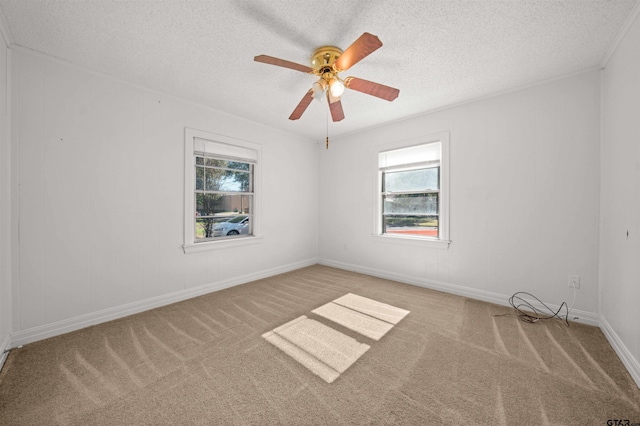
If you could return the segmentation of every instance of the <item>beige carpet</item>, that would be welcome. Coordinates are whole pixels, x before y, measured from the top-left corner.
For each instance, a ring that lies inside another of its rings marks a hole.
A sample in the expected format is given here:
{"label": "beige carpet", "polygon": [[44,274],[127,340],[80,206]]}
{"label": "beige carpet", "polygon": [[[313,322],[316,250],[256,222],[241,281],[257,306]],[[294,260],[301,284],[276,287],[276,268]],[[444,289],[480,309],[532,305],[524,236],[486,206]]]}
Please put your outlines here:
{"label": "beige carpet", "polygon": [[[222,291],[28,345],[10,352],[0,377],[0,425],[127,425],[196,424],[219,425],[399,424],[418,425],[459,424],[482,425],[606,425],[609,419],[629,419],[631,424],[640,422],[640,392],[599,329],[574,323],[569,327],[557,320],[527,324],[512,316],[492,316],[512,312],[509,308],[317,265]],[[326,326],[370,348],[330,383],[263,337],[267,333],[303,316],[314,326]],[[350,293],[411,312],[377,340],[311,312]]]}

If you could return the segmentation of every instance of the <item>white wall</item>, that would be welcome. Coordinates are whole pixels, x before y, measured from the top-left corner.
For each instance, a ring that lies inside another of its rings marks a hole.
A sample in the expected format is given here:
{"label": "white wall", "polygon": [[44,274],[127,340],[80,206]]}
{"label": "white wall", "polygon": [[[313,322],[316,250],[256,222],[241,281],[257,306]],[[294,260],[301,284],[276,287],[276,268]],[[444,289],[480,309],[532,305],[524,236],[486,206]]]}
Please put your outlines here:
{"label": "white wall", "polygon": [[[13,342],[23,343],[149,307],[317,262],[317,145],[285,133],[143,89],[42,56],[18,49],[13,52],[13,108],[14,146],[19,156],[13,200],[18,203],[20,243],[13,253],[19,257],[19,278],[13,282]],[[255,245],[189,254],[183,254],[184,128],[189,127],[262,144],[262,241]]]}
{"label": "white wall", "polygon": [[612,344],[640,387],[640,181],[640,22],[638,15],[603,71],[603,87],[601,167],[602,181],[601,203],[600,266],[599,270],[601,309],[603,328]]}
{"label": "white wall", "polygon": [[9,115],[9,76],[10,52],[3,36],[0,36],[0,368],[6,356],[2,353],[10,345],[11,319],[11,266],[12,262],[11,247],[11,185],[11,160]]}
{"label": "white wall", "polygon": [[[320,149],[320,233],[319,256],[324,263],[502,303],[516,291],[528,291],[549,304],[571,303],[574,294],[567,284],[569,275],[580,275],[581,283],[575,306],[580,317],[588,322],[597,323],[597,281],[599,202],[599,73],[594,70],[518,91],[491,97],[331,141],[329,150]],[[450,131],[450,237],[452,242],[448,250],[401,244],[376,242],[372,237],[374,219],[376,167],[373,146],[444,131]],[[379,108],[393,108],[393,104],[380,104]],[[377,100],[372,99],[371,108],[378,108]]]}

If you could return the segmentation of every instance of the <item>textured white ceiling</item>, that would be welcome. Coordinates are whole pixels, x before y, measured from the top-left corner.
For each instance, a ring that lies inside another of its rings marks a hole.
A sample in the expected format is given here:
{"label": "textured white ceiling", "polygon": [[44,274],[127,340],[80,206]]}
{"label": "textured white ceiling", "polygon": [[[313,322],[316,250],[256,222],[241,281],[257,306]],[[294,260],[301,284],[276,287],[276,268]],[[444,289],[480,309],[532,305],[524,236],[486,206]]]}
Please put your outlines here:
{"label": "textured white ceiling", "polygon": [[399,98],[391,103],[350,90],[341,97],[346,119],[330,124],[329,133],[335,136],[434,110],[439,108],[593,67],[600,63],[636,4],[636,0],[515,0],[505,1],[483,0],[388,1],[230,0],[201,1],[189,0],[0,0],[0,5],[13,43],[110,75],[315,140],[324,140],[328,111],[327,105],[315,101],[298,122],[287,118],[315,79],[310,75],[252,61],[255,55],[265,54],[307,65],[314,48],[331,44],[345,49],[365,31],[377,35],[385,45],[340,76],[352,75],[401,89]]}

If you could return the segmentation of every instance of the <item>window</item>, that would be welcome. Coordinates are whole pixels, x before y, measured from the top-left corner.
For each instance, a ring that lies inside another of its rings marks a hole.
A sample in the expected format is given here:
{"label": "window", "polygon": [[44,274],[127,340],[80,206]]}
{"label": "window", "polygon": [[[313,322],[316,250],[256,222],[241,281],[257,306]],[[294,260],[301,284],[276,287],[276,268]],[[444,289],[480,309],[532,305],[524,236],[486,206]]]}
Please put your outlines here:
{"label": "window", "polygon": [[185,252],[199,251],[248,243],[247,239],[254,240],[258,226],[258,205],[257,200],[259,145],[222,136],[186,128],[185,137],[185,240],[184,246]]}
{"label": "window", "polygon": [[227,159],[221,156],[216,156],[205,153],[195,153],[195,178],[196,182],[195,193],[195,242],[204,241],[215,238],[235,237],[241,235],[253,235],[250,217],[252,212],[253,196],[253,164],[245,161]]}
{"label": "window", "polygon": [[448,134],[448,132],[407,142],[397,143],[382,147],[377,152],[378,183],[377,187],[378,203],[375,235],[421,241],[429,241],[448,244]]}

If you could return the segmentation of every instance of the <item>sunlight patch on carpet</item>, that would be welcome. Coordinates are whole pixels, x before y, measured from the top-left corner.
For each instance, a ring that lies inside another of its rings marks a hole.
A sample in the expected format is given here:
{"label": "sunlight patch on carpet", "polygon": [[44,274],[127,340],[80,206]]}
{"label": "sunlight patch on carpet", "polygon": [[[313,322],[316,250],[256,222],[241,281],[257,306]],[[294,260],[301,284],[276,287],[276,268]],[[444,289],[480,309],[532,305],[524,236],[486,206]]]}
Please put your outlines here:
{"label": "sunlight patch on carpet", "polygon": [[262,337],[294,359],[328,383],[332,383],[335,379],[339,377],[340,373],[330,367],[300,348],[281,337],[272,331],[270,331],[262,335]]}
{"label": "sunlight patch on carpet", "polygon": [[[343,373],[368,350],[370,346],[321,323],[303,315],[262,335],[262,337],[330,384]],[[312,311],[312,312],[376,341],[381,338],[409,313],[409,311],[349,293]]]}
{"label": "sunlight patch on carpet", "polygon": [[329,383],[348,368],[370,348],[370,346],[359,342],[354,339],[327,326],[305,316],[301,316],[261,336],[268,341],[278,347],[290,356],[300,362],[306,367]]}
{"label": "sunlight patch on carpet", "polygon": [[340,373],[344,372],[350,366],[363,354],[370,348],[368,345],[360,343],[354,339],[325,325],[314,320],[309,319],[305,316],[302,316],[297,319],[275,329],[274,332],[307,352],[311,355],[320,360]]}
{"label": "sunlight patch on carpet", "polygon": [[349,293],[331,302],[362,313],[392,324],[398,324],[410,311],[396,307],[367,298],[350,293]]}
{"label": "sunlight patch on carpet", "polygon": [[331,302],[311,311],[314,313],[361,334],[377,341],[387,333],[394,325],[362,313]]}

